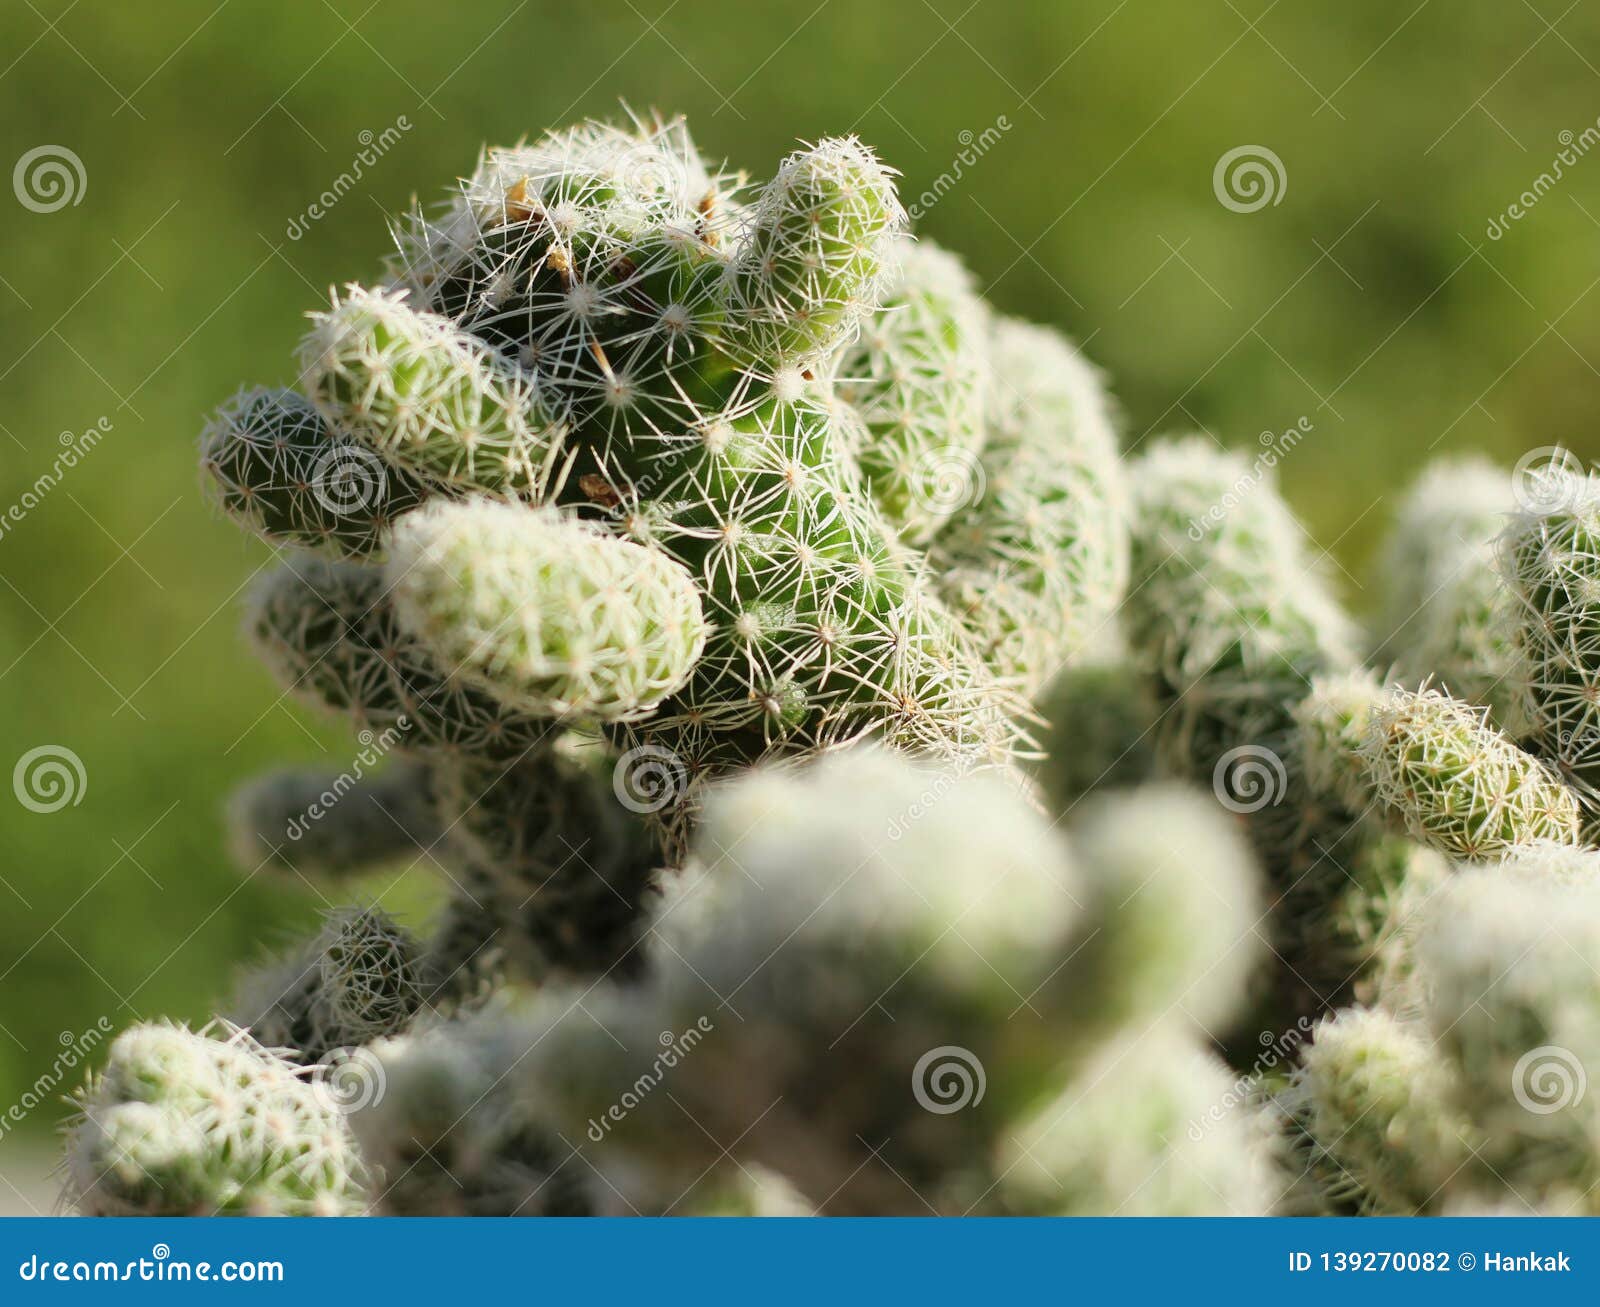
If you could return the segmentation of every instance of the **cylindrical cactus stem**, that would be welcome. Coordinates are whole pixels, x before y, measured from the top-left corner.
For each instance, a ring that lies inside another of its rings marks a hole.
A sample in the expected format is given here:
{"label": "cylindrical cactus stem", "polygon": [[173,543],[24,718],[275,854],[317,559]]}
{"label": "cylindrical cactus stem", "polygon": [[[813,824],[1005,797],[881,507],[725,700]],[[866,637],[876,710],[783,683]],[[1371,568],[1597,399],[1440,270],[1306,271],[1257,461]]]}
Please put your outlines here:
{"label": "cylindrical cactus stem", "polygon": [[385,913],[375,908],[344,908],[327,913],[320,933],[286,957],[245,972],[238,987],[231,1016],[261,1044],[290,1050],[307,1065],[320,1063],[337,1051],[401,1032],[426,1000],[420,943]]}
{"label": "cylindrical cactus stem", "polygon": [[1447,1185],[1469,1159],[1477,1135],[1458,1108],[1456,1069],[1437,1047],[1428,1028],[1376,1010],[1346,1009],[1319,1024],[1285,1100],[1308,1146],[1308,1168],[1333,1203],[1371,1214],[1410,1215],[1436,1211]]}
{"label": "cylindrical cactus stem", "polygon": [[106,1066],[79,1095],[80,1117],[71,1125],[67,1142],[67,1199],[88,1215],[349,1215],[362,1211],[364,1172],[337,1096],[311,1072],[231,1026],[192,1031],[177,1025],[153,1023],[131,1027],[113,1042]]}
{"label": "cylindrical cactus stem", "polygon": [[1587,875],[1575,867],[1572,852],[1547,848],[1525,850],[1496,867],[1471,868],[1458,874],[1434,900],[1417,944],[1418,963],[1427,980],[1427,1017],[1433,1033],[1460,1069],[1460,1098],[1483,1134],[1474,1186],[1492,1198],[1514,1197],[1549,1214],[1600,1214],[1600,1106],[1588,1081],[1600,1059],[1600,981],[1592,963],[1600,947],[1600,886],[1589,854]]}
{"label": "cylindrical cactus stem", "polygon": [[342,771],[293,768],[275,771],[251,780],[236,790],[229,800],[227,817],[231,855],[239,869],[250,873],[264,866],[315,878],[355,876],[390,862],[414,858],[443,838],[443,828],[436,813],[431,771],[422,763],[408,760],[391,764],[376,775],[364,774],[361,767]]}
{"label": "cylindrical cactus stem", "polygon": [[989,327],[990,380],[986,439],[979,458],[955,457],[940,468],[946,495],[962,499],[961,510],[930,547],[931,569],[947,602],[971,629],[991,664],[1031,695],[1090,648],[1109,644],[1129,579],[1129,504],[1108,395],[1098,374],[1065,338],[1050,329],[1000,318]]}
{"label": "cylindrical cactus stem", "polygon": [[442,771],[439,800],[441,816],[450,826],[453,845],[467,865],[468,878],[450,911],[451,934],[440,939],[442,962],[458,951],[471,918],[483,928],[479,944],[491,940],[506,972],[539,981],[557,973],[582,976],[636,974],[644,962],[635,949],[662,852],[638,809],[626,807],[618,795],[628,793],[607,749],[561,743],[508,765],[465,760]]}
{"label": "cylindrical cactus stem", "polygon": [[909,544],[924,545],[951,517],[971,506],[981,495],[979,454],[984,441],[990,381],[987,313],[964,267],[951,255],[926,241],[895,241],[893,288],[881,312],[865,318],[858,338],[837,363],[837,392],[861,414],[867,433],[856,456],[876,504]]}
{"label": "cylindrical cactus stem", "polygon": [[1308,694],[1292,709],[1297,728],[1296,749],[1301,759],[1306,782],[1316,791],[1335,795],[1354,814],[1364,813],[1373,805],[1374,795],[1362,749],[1370,729],[1372,712],[1385,698],[1384,688],[1376,676],[1364,668],[1318,676],[1311,681]]}
{"label": "cylindrical cactus stem", "polygon": [[377,1209],[391,1216],[584,1216],[597,1213],[610,1193],[589,1164],[575,1154],[575,1142],[542,1128],[528,1107],[513,1101],[500,1081],[530,1050],[508,1048],[495,1038],[504,1023],[471,1018],[453,1021],[415,1034],[380,1041],[371,1048],[371,1060],[381,1075],[385,1091],[355,1111],[352,1121],[362,1152],[382,1177],[374,1187]]}
{"label": "cylindrical cactus stem", "polygon": [[1125,656],[1121,661],[1086,661],[1061,673],[1047,685],[1039,699],[1039,711],[1049,724],[1041,741],[1044,757],[1036,767],[1051,806],[1059,813],[1068,813],[1084,798],[1097,790],[1124,787],[1151,779],[1157,773],[1156,740],[1159,710],[1148,677]]}
{"label": "cylindrical cactus stem", "polygon": [[395,518],[421,503],[430,489],[401,469],[385,463],[374,451],[348,436],[335,433],[307,399],[291,390],[257,389],[241,393],[218,411],[201,437],[200,462],[212,499],[244,526],[270,543],[298,545],[356,559],[379,551],[385,533]]}
{"label": "cylindrical cactus stem", "polygon": [[1517,670],[1524,711],[1535,747],[1558,768],[1593,816],[1600,815],[1600,478],[1555,468],[1528,491],[1529,506],[1515,516],[1502,541],[1502,569],[1516,602],[1515,634],[1521,659]]}
{"label": "cylindrical cactus stem", "polygon": [[351,714],[357,724],[381,736],[396,733],[399,747],[511,759],[540,744],[553,728],[550,720],[511,710],[494,697],[447,674],[395,617],[381,570],[356,565],[301,558],[265,578],[251,594],[245,627],[259,654],[289,691],[312,704]]}
{"label": "cylindrical cactus stem", "polygon": [[1496,542],[1515,506],[1512,473],[1479,458],[1449,458],[1430,463],[1406,494],[1382,556],[1384,592],[1375,662],[1407,682],[1432,677],[1454,696],[1489,708],[1494,723],[1515,736],[1521,731],[1519,682],[1515,669],[1514,617],[1495,564]]}
{"label": "cylindrical cactus stem", "polygon": [[1401,820],[1413,837],[1467,861],[1495,857],[1516,846],[1542,840],[1575,845],[1579,837],[1579,807],[1573,794],[1547,765],[1521,750],[1486,721],[1486,710],[1463,703],[1427,686],[1417,693],[1395,688],[1371,709],[1367,734],[1359,752],[1376,801]]}
{"label": "cylindrical cactus stem", "polygon": [[1344,878],[1328,852],[1349,833],[1351,815],[1336,796],[1317,794],[1303,776],[1293,712],[1316,675],[1355,668],[1354,629],[1342,613],[1299,525],[1266,472],[1201,436],[1155,444],[1128,472],[1133,506],[1133,576],[1122,614],[1130,644],[1157,679],[1161,700],[1160,754],[1169,769],[1212,787],[1227,806],[1250,816],[1250,831],[1274,879],[1314,911]]}
{"label": "cylindrical cactus stem", "polygon": [[351,286],[328,312],[313,315],[314,326],[301,345],[302,369],[319,409],[339,431],[347,432],[408,473],[438,483],[543,500],[558,487],[567,449],[567,420],[559,405],[541,388],[537,375],[506,359],[481,340],[459,330],[449,319],[410,307],[403,294]]}
{"label": "cylindrical cactus stem", "polygon": [[694,577],[668,555],[600,532],[557,512],[479,500],[427,508],[410,516],[394,530],[388,575],[399,621],[443,666],[524,714],[620,721],[646,716],[686,683],[704,647],[707,630]]}
{"label": "cylindrical cactus stem", "polygon": [[1005,1214],[1035,1216],[1262,1216],[1271,1214],[1289,1185],[1280,1165],[1272,1121],[1256,1104],[1243,1102],[1238,1080],[1213,1053],[1203,1050],[1181,1032],[1160,1028],[1142,1035],[1117,1038],[1075,1075],[1058,1095],[1010,1129],[996,1165],[1001,1175],[984,1203]]}
{"label": "cylindrical cactus stem", "polygon": [[889,170],[856,137],[828,138],[788,156],[759,197],[745,237],[726,273],[729,319],[724,329],[727,350],[745,366],[770,375],[787,368],[806,368],[836,348],[882,300],[889,273],[890,242],[903,231],[906,220]]}

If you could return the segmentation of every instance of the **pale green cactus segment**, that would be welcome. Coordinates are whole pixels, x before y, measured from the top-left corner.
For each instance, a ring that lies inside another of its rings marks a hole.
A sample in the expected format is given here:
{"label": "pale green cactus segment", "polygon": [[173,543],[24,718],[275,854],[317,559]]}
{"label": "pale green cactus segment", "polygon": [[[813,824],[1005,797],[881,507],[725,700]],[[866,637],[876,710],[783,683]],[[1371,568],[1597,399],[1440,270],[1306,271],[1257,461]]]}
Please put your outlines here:
{"label": "pale green cactus segment", "polygon": [[[1352,816],[1335,795],[1318,794],[1305,780],[1293,710],[1318,675],[1348,671],[1358,664],[1354,629],[1341,610],[1303,532],[1267,474],[1201,436],[1154,444],[1129,470],[1133,521],[1133,576],[1121,615],[1131,646],[1157,681],[1162,712],[1158,748],[1166,767],[1213,788],[1232,809],[1249,813],[1251,835],[1273,878],[1317,910],[1341,876],[1328,852],[1348,836]],[[1267,782],[1258,792],[1240,788],[1251,777]]]}
{"label": "pale green cactus segment", "polygon": [[890,274],[891,242],[904,230],[907,218],[895,191],[892,173],[855,137],[826,138],[787,157],[755,203],[743,241],[725,275],[730,311],[726,334],[728,348],[735,357],[778,371],[812,365],[850,337],[863,317],[878,307]]}
{"label": "pale green cactus segment", "polygon": [[[1459,1069],[1460,1097],[1483,1136],[1479,1151],[1482,1174],[1471,1177],[1478,1192],[1489,1200],[1512,1197],[1528,1208],[1551,1214],[1600,1214],[1600,1108],[1587,1081],[1600,1057],[1600,982],[1591,963],[1600,947],[1600,879],[1550,875],[1551,855],[1523,853],[1514,866],[1463,871],[1437,898],[1418,942],[1419,964],[1429,979],[1429,1023]],[[1557,866],[1571,856],[1556,854]]]}
{"label": "pale green cactus segment", "polygon": [[1575,845],[1579,837],[1579,810],[1575,797],[1550,767],[1521,750],[1486,721],[1486,710],[1462,703],[1436,689],[1426,687],[1416,692],[1395,688],[1371,709],[1368,730],[1359,752],[1374,796],[1415,838],[1467,861],[1493,858],[1516,846],[1542,840]]}
{"label": "pale green cactus segment", "polygon": [[304,558],[268,576],[250,593],[245,626],[259,654],[289,692],[314,705],[349,714],[359,726],[382,738],[396,738],[398,747],[446,754],[514,758],[542,742],[551,731],[551,721],[506,708],[498,699],[449,675],[396,619],[381,569]]}
{"label": "pale green cactus segment", "polygon": [[403,294],[351,286],[329,311],[313,315],[314,326],[301,345],[301,365],[320,411],[339,431],[349,433],[405,472],[443,485],[507,493],[542,501],[559,486],[568,433],[567,418],[540,385],[537,374],[505,359],[484,342],[463,332],[449,319],[410,307]]}
{"label": "pale green cactus segment", "polygon": [[1237,824],[1202,792],[1167,781],[1095,798],[1071,829],[1072,845],[1082,865],[1085,902],[1096,924],[1067,973],[1097,976],[1101,988],[1099,1019],[1141,1023],[1181,1017],[1208,1033],[1220,1033],[1238,1009],[1245,986],[1261,956],[1260,922],[1263,911],[1259,866]]}
{"label": "pale green cactus segment", "polygon": [[1453,865],[1438,851],[1399,835],[1387,835],[1368,841],[1348,863],[1350,881],[1340,892],[1328,917],[1336,940],[1339,966],[1331,969],[1337,981],[1349,981],[1357,1002],[1406,1017],[1419,1015],[1426,996],[1415,963],[1415,942],[1431,900],[1452,875]]}
{"label": "pale green cactus segment", "polygon": [[571,518],[514,505],[470,502],[427,507],[408,516],[393,532],[388,577],[399,622],[457,677],[486,689],[509,707],[528,714],[619,721],[647,716],[687,682],[705,646],[707,628],[694,578],[669,555],[600,532]]}
{"label": "pale green cactus segment", "polygon": [[1536,748],[1557,766],[1592,814],[1600,813],[1600,477],[1555,469],[1526,491],[1528,503],[1513,519],[1502,541],[1502,568],[1516,604],[1515,631],[1520,659],[1518,674],[1522,705]]}
{"label": "pale green cactus segment", "polygon": [[196,1032],[165,1022],[130,1027],[113,1043],[105,1070],[91,1079],[77,1099],[81,1114],[70,1128],[67,1141],[67,1198],[87,1215],[350,1215],[362,1211],[364,1171],[336,1097],[308,1071],[226,1024]]}
{"label": "pale green cactus segment", "polygon": [[[401,859],[417,859],[444,836],[436,811],[431,772],[424,764],[408,761],[392,764],[376,774],[367,774],[359,758],[353,769],[281,769],[253,779],[235,790],[228,802],[227,823],[231,856],[239,870],[251,873],[264,867],[312,878],[348,878]],[[371,748],[377,739],[369,733],[364,745]]]}
{"label": "pale green cactus segment", "polygon": [[297,545],[357,559],[378,552],[391,521],[423,501],[430,489],[401,469],[386,464],[374,451],[348,436],[335,433],[310,402],[291,390],[258,389],[241,393],[217,412],[201,437],[200,463],[211,498],[246,528],[271,543]]}
{"label": "pale green cactus segment", "polygon": [[1129,476],[1134,512],[1134,574],[1126,610],[1130,639],[1147,653],[1175,696],[1200,688],[1193,707],[1179,706],[1180,717],[1222,713],[1225,726],[1232,691],[1257,697],[1269,693],[1287,704],[1303,695],[1313,674],[1356,665],[1354,630],[1331,594],[1324,572],[1310,556],[1305,534],[1269,479],[1258,479],[1241,455],[1221,450],[1203,436],[1159,443],[1137,461]]}
{"label": "pale green cactus segment", "polygon": [[1391,665],[1390,675],[1410,682],[1432,677],[1453,696],[1488,707],[1496,724],[1514,735],[1520,731],[1520,697],[1512,616],[1506,591],[1495,566],[1496,542],[1515,507],[1512,473],[1479,458],[1440,459],[1424,469],[1403,500],[1380,562],[1384,586],[1376,661]]}
{"label": "pale green cactus segment", "polygon": [[980,456],[958,479],[968,504],[933,544],[930,561],[947,602],[972,628],[988,660],[1031,695],[1088,649],[1107,643],[1129,583],[1130,550],[1128,489],[1106,392],[1097,373],[1065,338],[1047,328],[1000,318],[991,324],[987,435]]}
{"label": "pale green cactus segment", "polygon": [[856,457],[879,508],[909,544],[922,545],[982,495],[980,453],[986,434],[986,410],[990,381],[987,313],[964,267],[954,257],[926,240],[895,242],[893,286],[880,312],[864,319],[859,337],[837,362],[837,393],[857,409],[868,432]]}
{"label": "pale green cactus segment", "polygon": [[1250,1099],[1249,1089],[1218,1059],[1179,1033],[1160,1028],[1141,1037],[1117,1039],[1085,1067],[1060,1094],[1010,1130],[996,1164],[1001,1176],[992,1202],[1007,1214],[1041,1216],[1260,1216],[1273,1214],[1289,1185],[1271,1120]]}
{"label": "pale green cactus segment", "polygon": [[1369,733],[1372,710],[1384,699],[1384,689],[1376,676],[1364,669],[1314,677],[1307,695],[1292,709],[1298,732],[1297,746],[1307,783],[1319,792],[1335,794],[1352,813],[1364,813],[1374,800],[1361,749]]}
{"label": "pale green cactus segment", "polygon": [[1456,1104],[1457,1073],[1426,1027],[1377,1010],[1346,1009],[1318,1024],[1287,1099],[1309,1146],[1309,1163],[1331,1198],[1370,1214],[1410,1215],[1435,1211],[1451,1181],[1470,1159],[1477,1135]]}

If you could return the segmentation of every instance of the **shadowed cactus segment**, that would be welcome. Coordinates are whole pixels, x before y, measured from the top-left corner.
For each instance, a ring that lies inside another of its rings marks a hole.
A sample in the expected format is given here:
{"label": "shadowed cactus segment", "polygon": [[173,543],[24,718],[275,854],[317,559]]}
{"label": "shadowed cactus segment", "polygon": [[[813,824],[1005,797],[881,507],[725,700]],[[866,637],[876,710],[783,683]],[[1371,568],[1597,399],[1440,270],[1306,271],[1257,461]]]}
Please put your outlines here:
{"label": "shadowed cactus segment", "polygon": [[336,556],[363,558],[379,552],[387,529],[397,517],[420,504],[429,491],[403,470],[385,464],[369,447],[334,433],[309,401],[293,391],[262,389],[246,392],[219,411],[201,438],[201,466],[213,499],[245,527],[270,542],[318,549]]}
{"label": "shadowed cactus segment", "polygon": [[344,564],[303,559],[267,577],[250,593],[245,625],[258,653],[288,690],[314,704],[349,713],[356,723],[377,733],[394,732],[405,747],[448,755],[475,754],[514,758],[546,738],[553,724],[503,705],[497,698],[442,674],[421,643],[403,629],[395,615],[381,570]]}

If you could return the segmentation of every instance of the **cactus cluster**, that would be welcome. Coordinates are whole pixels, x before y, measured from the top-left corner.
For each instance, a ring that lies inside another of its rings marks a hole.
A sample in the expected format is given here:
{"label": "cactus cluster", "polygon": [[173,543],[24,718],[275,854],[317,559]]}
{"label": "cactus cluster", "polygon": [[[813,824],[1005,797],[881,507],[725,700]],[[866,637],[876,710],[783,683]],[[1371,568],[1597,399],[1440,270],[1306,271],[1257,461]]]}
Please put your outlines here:
{"label": "cactus cluster", "polygon": [[200,441],[212,501],[279,554],[246,606],[246,635],[289,694],[342,715],[394,756],[379,770],[280,771],[242,786],[228,812],[241,868],[323,885],[403,862],[440,872],[437,913],[414,930],[372,905],[329,910],[315,936],[246,972],[219,1026],[136,1026],[86,1089],[69,1137],[69,1198],[87,1212],[1263,1214],[1273,1212],[1595,1211],[1600,1131],[1584,1068],[1600,1068],[1600,851],[1600,483],[1561,466],[1531,487],[1476,461],[1429,468],[1398,511],[1376,630],[1353,621],[1269,471],[1203,436],[1155,440],[1124,461],[1101,379],[1063,337],[990,309],[956,257],[909,233],[890,169],[854,137],[799,147],[763,186],[703,159],[678,120],[582,125],[484,156],[444,203],[402,220],[384,272],[312,313],[295,390],[248,390],[222,407]]}

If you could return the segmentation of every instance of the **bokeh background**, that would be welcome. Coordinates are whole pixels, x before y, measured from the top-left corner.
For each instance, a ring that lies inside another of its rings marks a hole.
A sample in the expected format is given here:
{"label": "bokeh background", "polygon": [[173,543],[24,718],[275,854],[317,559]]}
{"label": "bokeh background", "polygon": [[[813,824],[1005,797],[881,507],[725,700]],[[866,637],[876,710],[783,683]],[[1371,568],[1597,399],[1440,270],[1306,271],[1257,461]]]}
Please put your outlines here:
{"label": "bokeh background", "polygon": [[[197,489],[193,443],[207,412],[243,382],[286,383],[302,318],[337,280],[369,276],[387,241],[385,215],[442,190],[491,143],[631,106],[687,114],[703,149],[764,175],[796,138],[856,131],[900,169],[924,231],[963,255],[997,306],[1066,328],[1113,379],[1129,449],[1164,431],[1202,428],[1245,448],[1300,421],[1312,430],[1282,462],[1281,479],[1354,604],[1399,490],[1430,456],[1479,450],[1504,461],[1559,442],[1587,461],[1600,455],[1590,416],[1600,389],[1600,147],[1600,1],[1361,0],[1321,7],[1266,0],[807,0],[791,5],[652,0],[581,6],[541,0],[271,0],[9,0],[0,7],[0,183],[0,339],[0,781],[29,751],[48,745],[82,759],[71,804],[32,812],[0,784],[0,1211],[46,1206],[49,1137],[82,1070],[61,1067],[61,1049],[89,1031],[159,1014],[204,1018],[237,967],[308,922],[322,902],[310,887],[238,875],[228,862],[218,813],[232,785],[277,762],[349,760],[351,738],[287,705],[237,640],[239,592],[270,553],[209,511]],[[359,888],[407,913],[427,911],[426,884],[400,868]],[[1217,161],[1236,150],[1266,162],[1265,194],[1216,188]],[[39,494],[64,445],[98,424],[92,450]],[[36,169],[65,158],[67,200]],[[344,194],[320,220],[307,207],[336,185]],[[1542,192],[1520,220],[1503,216],[1536,183]],[[389,145],[369,167],[357,156],[387,130]]]}

